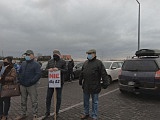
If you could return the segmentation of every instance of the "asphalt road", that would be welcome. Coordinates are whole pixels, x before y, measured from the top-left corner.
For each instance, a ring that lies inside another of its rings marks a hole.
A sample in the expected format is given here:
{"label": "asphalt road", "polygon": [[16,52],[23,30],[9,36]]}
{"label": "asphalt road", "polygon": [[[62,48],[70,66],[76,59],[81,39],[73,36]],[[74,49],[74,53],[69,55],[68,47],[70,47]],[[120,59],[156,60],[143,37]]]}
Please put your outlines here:
{"label": "asphalt road", "polygon": [[[118,83],[119,82],[115,81],[106,89],[101,91],[100,95],[99,96],[99,120],[160,120],[160,97],[156,96],[141,95],[127,94],[123,94],[119,91],[118,87]],[[62,97],[62,103],[60,112],[59,116],[56,120],[77,120],[81,119],[79,118],[83,111],[83,98],[81,86],[78,85],[78,81],[76,80],[72,82],[66,82],[64,85]],[[47,78],[42,78],[39,83],[38,86],[38,95],[39,105],[38,114],[39,120],[44,116],[45,112],[45,102],[47,87],[47,82],[48,82]],[[20,114],[20,97],[13,97],[11,103],[11,108],[9,114],[9,118],[10,120],[14,120],[15,117]],[[25,119],[27,120],[31,120],[32,118],[32,112],[30,99],[28,97],[28,118]],[[52,116],[45,120],[53,120],[53,116]],[[51,111],[53,114],[53,106],[53,102],[52,105]]]}

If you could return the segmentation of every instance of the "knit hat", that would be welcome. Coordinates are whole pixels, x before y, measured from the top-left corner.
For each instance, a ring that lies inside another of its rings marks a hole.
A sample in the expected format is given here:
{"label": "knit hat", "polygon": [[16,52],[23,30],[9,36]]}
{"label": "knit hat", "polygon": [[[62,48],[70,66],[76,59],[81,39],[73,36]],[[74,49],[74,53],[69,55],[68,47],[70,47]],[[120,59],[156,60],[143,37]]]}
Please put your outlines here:
{"label": "knit hat", "polygon": [[60,56],[61,54],[59,50],[55,49],[53,52],[53,54],[56,54]]}

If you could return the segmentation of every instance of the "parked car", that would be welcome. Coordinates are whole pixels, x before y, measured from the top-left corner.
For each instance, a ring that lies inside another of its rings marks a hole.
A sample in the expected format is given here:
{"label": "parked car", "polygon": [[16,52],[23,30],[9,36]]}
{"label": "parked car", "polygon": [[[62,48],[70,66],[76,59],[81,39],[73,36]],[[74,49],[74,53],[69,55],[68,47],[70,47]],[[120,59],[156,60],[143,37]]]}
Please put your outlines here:
{"label": "parked car", "polygon": [[77,62],[73,63],[76,65],[73,67],[73,77],[74,79],[79,78],[80,73],[83,65],[85,63],[83,62]]}
{"label": "parked car", "polygon": [[109,82],[108,80],[109,84],[113,81],[116,80],[118,80],[118,78],[123,62],[124,61],[103,61],[103,63],[105,67],[106,71],[109,76]]}
{"label": "parked car", "polygon": [[48,70],[46,68],[48,62],[46,61],[42,63],[41,70],[41,77],[45,78],[48,77]]}
{"label": "parked car", "polygon": [[140,93],[155,94],[159,94],[160,92],[160,54],[160,50],[140,49],[142,50],[137,51],[136,53],[136,57],[131,58],[133,59],[125,60],[123,65],[122,68],[121,73],[119,76],[119,88],[122,93],[127,92]]}
{"label": "parked car", "polygon": [[3,60],[0,60],[0,68],[3,64]]}

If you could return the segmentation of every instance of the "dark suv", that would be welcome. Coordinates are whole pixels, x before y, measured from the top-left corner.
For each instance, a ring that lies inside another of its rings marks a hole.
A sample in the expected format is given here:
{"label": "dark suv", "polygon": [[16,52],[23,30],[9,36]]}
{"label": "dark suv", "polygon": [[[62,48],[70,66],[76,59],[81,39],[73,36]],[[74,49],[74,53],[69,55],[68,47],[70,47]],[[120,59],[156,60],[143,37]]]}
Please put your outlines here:
{"label": "dark suv", "polygon": [[159,54],[160,56],[160,50],[140,49],[142,50],[140,50],[136,52],[136,56],[131,59],[127,60],[124,61],[121,72],[119,76],[119,88],[121,92],[130,92],[139,93],[156,94],[160,94],[160,59]]}

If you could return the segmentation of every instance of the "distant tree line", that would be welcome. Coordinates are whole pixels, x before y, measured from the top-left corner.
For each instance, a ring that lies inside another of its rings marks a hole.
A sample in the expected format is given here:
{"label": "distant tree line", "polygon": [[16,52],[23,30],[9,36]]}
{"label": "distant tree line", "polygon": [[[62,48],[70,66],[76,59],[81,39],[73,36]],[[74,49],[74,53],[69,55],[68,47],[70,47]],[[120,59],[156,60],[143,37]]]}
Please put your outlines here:
{"label": "distant tree line", "polygon": [[[38,56],[37,59],[37,61],[47,61],[51,59],[51,56]],[[14,60],[19,60],[20,62],[25,60],[24,57],[19,57],[21,58],[17,57],[9,56]],[[4,57],[0,56],[0,60],[3,60]]]}
{"label": "distant tree line", "polygon": [[47,61],[51,59],[51,56],[38,56],[37,61]]}

